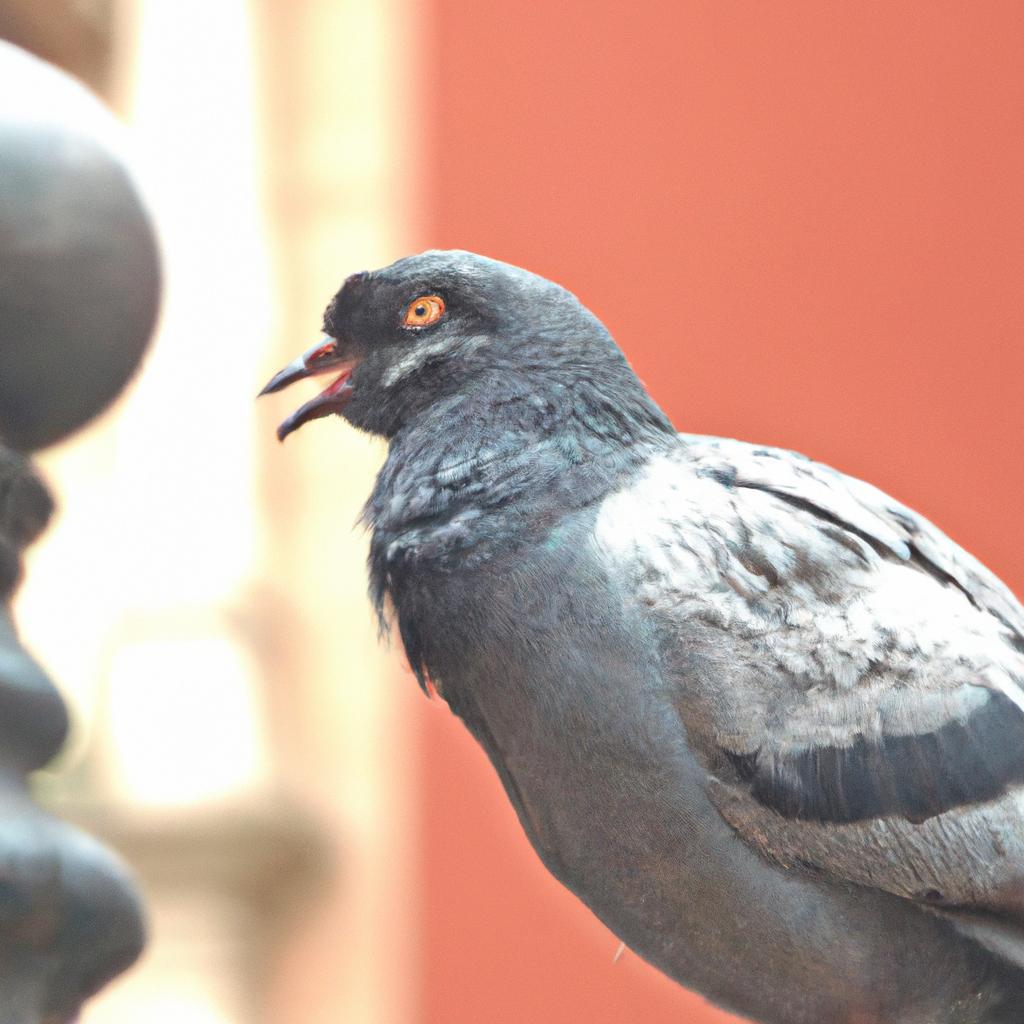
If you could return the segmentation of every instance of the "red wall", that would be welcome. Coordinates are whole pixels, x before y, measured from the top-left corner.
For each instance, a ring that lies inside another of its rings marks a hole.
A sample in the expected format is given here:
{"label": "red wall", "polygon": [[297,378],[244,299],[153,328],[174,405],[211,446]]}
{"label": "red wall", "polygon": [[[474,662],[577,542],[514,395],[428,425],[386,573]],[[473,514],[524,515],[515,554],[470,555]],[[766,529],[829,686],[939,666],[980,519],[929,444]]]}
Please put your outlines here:
{"label": "red wall", "polygon": [[[425,195],[428,245],[470,248],[529,267],[570,287],[607,322],[645,380],[682,430],[735,436],[796,448],[875,482],[930,516],[1022,590],[1024,567],[1019,541],[1024,479],[1021,379],[1024,368],[1024,6],[1014,2],[862,4],[693,2],[637,3],[426,0],[423,131],[429,174]],[[727,1019],[627,954],[613,966],[616,941],[540,868],[483,756],[441,704],[421,704],[423,1021],[429,1024],[707,1022]]]}

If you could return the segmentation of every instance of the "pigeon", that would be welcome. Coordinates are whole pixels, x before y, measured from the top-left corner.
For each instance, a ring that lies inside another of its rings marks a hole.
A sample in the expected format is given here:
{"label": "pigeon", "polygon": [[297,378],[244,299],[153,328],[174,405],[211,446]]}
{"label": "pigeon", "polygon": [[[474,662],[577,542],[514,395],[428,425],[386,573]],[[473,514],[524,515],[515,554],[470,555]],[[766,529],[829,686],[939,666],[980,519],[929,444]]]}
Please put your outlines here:
{"label": "pigeon", "polygon": [[733,440],[676,433],[601,322],[568,290],[522,269],[464,251],[431,251],[349,277],[325,310],[322,340],[271,379],[263,394],[324,373],[331,383],[281,424],[281,440],[312,419],[335,415],[387,441],[389,450],[363,514],[370,533],[370,594],[383,624],[394,623],[420,684],[438,691],[487,752],[534,848],[548,869],[639,956],[718,1005],[762,1024],[1021,1024],[1024,1016],[1024,610],[1004,584],[924,518],[870,485],[793,452]]}

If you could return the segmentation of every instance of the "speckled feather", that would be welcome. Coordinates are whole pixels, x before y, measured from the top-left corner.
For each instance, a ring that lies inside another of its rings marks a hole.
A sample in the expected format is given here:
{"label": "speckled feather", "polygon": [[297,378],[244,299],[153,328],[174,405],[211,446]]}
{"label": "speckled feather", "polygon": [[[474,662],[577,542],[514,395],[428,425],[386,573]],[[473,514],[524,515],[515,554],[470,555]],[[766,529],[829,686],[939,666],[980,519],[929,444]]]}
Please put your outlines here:
{"label": "speckled feather", "polygon": [[783,866],[798,863],[937,906],[974,907],[1020,918],[1024,907],[1024,797],[1024,693],[1020,606],[999,580],[922,518],[870,486],[792,453],[718,439],[682,437],[677,451],[651,461],[640,479],[604,502],[597,524],[597,540],[631,582],[636,598],[658,618],[665,657],[677,682],[680,720],[716,782],[711,791],[718,807],[744,838]]}

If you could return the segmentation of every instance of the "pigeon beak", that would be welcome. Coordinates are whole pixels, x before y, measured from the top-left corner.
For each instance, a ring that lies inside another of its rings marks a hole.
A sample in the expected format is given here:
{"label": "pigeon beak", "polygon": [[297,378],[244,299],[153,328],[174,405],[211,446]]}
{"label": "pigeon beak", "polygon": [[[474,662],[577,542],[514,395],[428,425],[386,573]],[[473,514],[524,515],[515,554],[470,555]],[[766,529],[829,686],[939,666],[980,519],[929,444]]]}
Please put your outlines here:
{"label": "pigeon beak", "polygon": [[298,380],[330,373],[338,374],[330,385],[321,393],[301,406],[281,423],[277,430],[278,440],[282,441],[306,422],[343,411],[349,400],[353,390],[349,379],[358,363],[357,359],[340,357],[338,353],[339,344],[336,339],[326,335],[314,346],[274,375],[261,391],[258,397],[282,390]]}

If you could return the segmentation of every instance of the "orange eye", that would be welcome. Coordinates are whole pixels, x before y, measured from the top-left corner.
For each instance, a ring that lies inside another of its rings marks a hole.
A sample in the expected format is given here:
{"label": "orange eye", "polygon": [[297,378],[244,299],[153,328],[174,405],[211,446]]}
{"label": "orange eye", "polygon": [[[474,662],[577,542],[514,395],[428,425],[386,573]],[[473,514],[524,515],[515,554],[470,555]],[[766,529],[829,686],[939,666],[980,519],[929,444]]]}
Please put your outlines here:
{"label": "orange eye", "polygon": [[428,326],[438,321],[445,312],[445,304],[443,299],[436,295],[427,295],[415,299],[406,310],[403,322],[404,327],[419,328]]}

